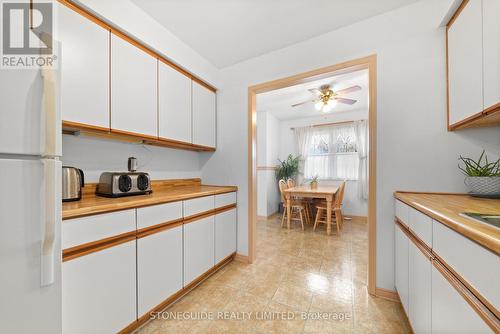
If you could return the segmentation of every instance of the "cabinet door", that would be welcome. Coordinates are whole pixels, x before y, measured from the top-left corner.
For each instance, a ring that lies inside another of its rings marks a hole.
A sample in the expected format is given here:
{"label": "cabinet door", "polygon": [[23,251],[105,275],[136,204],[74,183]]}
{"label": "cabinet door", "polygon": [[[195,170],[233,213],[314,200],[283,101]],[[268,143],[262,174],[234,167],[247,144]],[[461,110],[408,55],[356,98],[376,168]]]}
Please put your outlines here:
{"label": "cabinet door", "polygon": [[63,121],[70,121],[109,129],[109,31],[63,5],[58,6],[59,38],[61,42],[61,105],[62,117]]}
{"label": "cabinet door", "polygon": [[158,233],[146,236],[137,240],[137,246],[138,314],[139,317],[143,315],[178,291],[183,288],[182,269],[183,262],[182,259],[182,226],[178,226]]}
{"label": "cabinet door", "polygon": [[481,0],[470,0],[448,30],[448,70],[449,98],[449,110],[450,124],[456,123],[483,110],[483,91],[482,89],[483,81],[482,30],[482,15]]}
{"label": "cabinet door", "polygon": [[470,306],[467,302],[447,280],[443,276],[433,265],[432,269],[432,333],[461,333],[468,334],[473,333],[477,334],[482,333],[491,333],[492,331],[474,310]]}
{"label": "cabinet door", "polygon": [[165,64],[159,61],[159,137],[169,139],[191,143],[192,139],[191,79]]}
{"label": "cabinet door", "polygon": [[407,315],[409,314],[409,299],[408,295],[409,283],[409,249],[408,251],[409,244],[409,240],[407,237],[398,225],[395,225],[395,286]]}
{"label": "cabinet door", "polygon": [[218,263],[231,254],[236,251],[236,221],[237,223],[236,209],[232,209],[218,214],[215,217],[215,263]]}
{"label": "cabinet door", "polygon": [[489,108],[496,104],[500,103],[500,21],[499,17],[500,9],[500,1],[496,0],[483,0],[483,40],[484,76],[484,109]]}
{"label": "cabinet door", "polygon": [[203,86],[193,81],[192,84],[192,92],[193,142],[195,144],[210,147],[216,147],[216,94]]}
{"label": "cabinet door", "polygon": [[184,225],[184,287],[214,266],[214,216],[210,216]]}
{"label": "cabinet door", "polygon": [[423,333],[421,334],[431,333],[431,271],[432,263],[418,248],[413,242],[409,242],[409,312],[409,319],[415,334]]}
{"label": "cabinet door", "polygon": [[157,136],[157,60],[145,52],[124,40],[114,35],[111,35],[111,129],[118,130],[155,137]]}
{"label": "cabinet door", "polygon": [[63,333],[70,334],[79,333],[83,334],[92,333],[116,333],[136,320],[136,244],[134,240],[74,259],[63,263],[62,283],[62,291]]}

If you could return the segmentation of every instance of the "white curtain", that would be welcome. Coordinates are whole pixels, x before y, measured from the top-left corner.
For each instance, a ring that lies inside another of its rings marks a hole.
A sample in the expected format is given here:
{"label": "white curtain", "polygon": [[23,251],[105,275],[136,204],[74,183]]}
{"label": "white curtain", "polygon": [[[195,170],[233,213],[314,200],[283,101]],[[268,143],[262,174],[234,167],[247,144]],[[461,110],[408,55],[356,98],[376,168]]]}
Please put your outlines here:
{"label": "white curtain", "polygon": [[356,150],[356,129],[354,123],[349,123],[338,125],[316,127],[311,130],[311,136],[308,153],[305,163],[304,170],[304,175],[306,179],[317,177],[324,180],[333,180],[331,179],[342,180],[347,179],[354,180],[358,178],[358,169],[359,159]]}
{"label": "white curtain", "polygon": [[366,120],[355,121],[356,136],[357,138],[357,151],[359,160],[358,177],[358,196],[360,199],[367,200],[368,198],[368,138],[368,128]]}
{"label": "white curtain", "polygon": [[302,127],[294,129],[294,134],[297,145],[297,152],[300,158],[299,168],[299,172],[296,180],[297,184],[302,184],[304,179],[304,170],[305,162],[309,154],[309,150],[310,146],[312,131],[313,127]]}

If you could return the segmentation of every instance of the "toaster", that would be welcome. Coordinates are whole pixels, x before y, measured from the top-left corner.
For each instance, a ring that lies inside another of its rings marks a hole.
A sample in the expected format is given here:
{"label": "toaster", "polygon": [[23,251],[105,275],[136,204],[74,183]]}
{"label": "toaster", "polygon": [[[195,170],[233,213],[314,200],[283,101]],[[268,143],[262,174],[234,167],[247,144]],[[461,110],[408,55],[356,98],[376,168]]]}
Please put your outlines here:
{"label": "toaster", "polygon": [[99,182],[96,189],[96,194],[100,196],[109,197],[119,197],[148,194],[152,193],[150,177],[148,173],[140,172],[103,172],[100,176]]}

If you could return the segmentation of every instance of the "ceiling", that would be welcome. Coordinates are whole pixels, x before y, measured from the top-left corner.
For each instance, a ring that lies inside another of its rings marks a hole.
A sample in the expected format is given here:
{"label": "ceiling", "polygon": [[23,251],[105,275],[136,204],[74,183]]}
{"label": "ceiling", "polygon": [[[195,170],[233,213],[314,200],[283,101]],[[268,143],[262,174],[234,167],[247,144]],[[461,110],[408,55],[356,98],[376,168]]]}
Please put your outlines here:
{"label": "ceiling", "polygon": [[419,1],[416,0],[225,0],[130,0],[180,39],[218,68],[223,68],[234,64],[311,38],[377,15]]}
{"label": "ceiling", "polygon": [[[280,120],[288,120],[321,116],[349,111],[368,109],[368,70],[361,70],[351,73],[334,76],[327,78],[264,93],[257,95],[257,111],[262,111],[271,113]],[[332,87],[334,91],[350,87],[357,84],[363,88],[358,91],[344,95],[343,97],[358,100],[352,105],[338,103],[330,113],[326,114],[320,111],[316,110],[312,102],[296,107],[290,105],[312,99],[315,96],[307,89],[316,88],[324,84],[328,84],[333,83]]]}

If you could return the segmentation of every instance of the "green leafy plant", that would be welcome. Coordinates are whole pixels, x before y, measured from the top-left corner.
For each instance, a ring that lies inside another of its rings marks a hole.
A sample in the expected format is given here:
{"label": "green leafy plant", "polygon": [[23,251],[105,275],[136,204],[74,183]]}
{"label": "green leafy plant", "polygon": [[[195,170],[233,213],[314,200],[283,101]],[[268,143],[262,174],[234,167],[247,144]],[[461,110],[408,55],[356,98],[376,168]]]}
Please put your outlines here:
{"label": "green leafy plant", "polygon": [[458,167],[466,176],[473,177],[491,177],[500,176],[500,158],[493,162],[489,162],[484,150],[477,161],[471,158],[465,157],[460,156],[459,161]]}
{"label": "green leafy plant", "polygon": [[318,175],[314,176],[312,179],[311,177],[310,183],[317,183],[318,181]]}
{"label": "green leafy plant", "polygon": [[277,166],[277,170],[276,175],[277,179],[284,179],[293,178],[297,175],[299,168],[299,163],[300,159],[299,156],[294,157],[291,153],[284,161],[278,160],[280,164]]}

